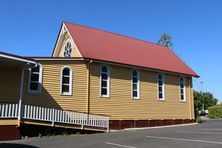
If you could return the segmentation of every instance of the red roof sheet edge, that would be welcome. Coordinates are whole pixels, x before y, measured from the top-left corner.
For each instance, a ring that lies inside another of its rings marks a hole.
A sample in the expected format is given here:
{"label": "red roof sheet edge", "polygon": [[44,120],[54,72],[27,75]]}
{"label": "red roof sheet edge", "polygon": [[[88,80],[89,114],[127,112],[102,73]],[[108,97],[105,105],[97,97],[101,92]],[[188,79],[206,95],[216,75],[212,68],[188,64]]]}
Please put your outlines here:
{"label": "red roof sheet edge", "polygon": [[145,69],[153,71],[161,71],[169,73],[175,73],[189,76],[200,77],[199,75],[194,75],[183,73],[182,73],[171,71],[164,70],[152,68],[143,67],[135,65],[132,65],[121,63],[111,61],[107,61],[98,59],[95,59],[87,57],[80,58],[78,57],[72,57],[68,58],[64,57],[44,57],[38,56],[40,57],[28,57],[26,58],[31,58],[36,59],[37,62],[39,59],[42,60],[52,59],[55,60],[66,60],[70,59],[70,60],[74,59],[78,59],[80,60],[82,59],[86,61],[93,60],[100,62],[111,63],[109,64],[124,65],[130,67],[136,67]]}
{"label": "red roof sheet edge", "polygon": [[189,76],[200,77],[199,75],[194,75],[183,73],[176,72],[172,71],[163,70],[152,68],[143,67],[135,65],[132,65],[121,63],[111,61],[107,61],[98,59],[94,59],[89,57],[78,58],[80,57],[69,57],[71,58],[63,57],[44,57],[38,56],[40,57],[25,57],[30,59],[31,58],[35,60],[36,59],[37,61],[40,60],[54,59],[55,60],[66,60],[70,59],[70,60],[74,59],[79,60],[77,59],[82,60],[88,61],[90,60],[94,60],[100,62],[104,62],[112,64],[120,65],[125,66],[123,65],[130,67],[136,67],[145,69],[153,71],[160,71],[169,73],[173,73],[185,75]]}
{"label": "red roof sheet edge", "polygon": [[131,67],[135,67],[144,69],[152,71],[158,71],[162,72],[173,73],[183,75],[196,77],[197,78],[201,76],[198,75],[194,75],[186,73],[182,73],[174,71],[170,71],[158,69],[145,67],[134,65],[122,63],[115,62],[111,61],[107,61],[98,59],[94,59],[89,57],[82,57],[85,59],[99,61],[97,62],[102,62],[114,64],[124,66]]}

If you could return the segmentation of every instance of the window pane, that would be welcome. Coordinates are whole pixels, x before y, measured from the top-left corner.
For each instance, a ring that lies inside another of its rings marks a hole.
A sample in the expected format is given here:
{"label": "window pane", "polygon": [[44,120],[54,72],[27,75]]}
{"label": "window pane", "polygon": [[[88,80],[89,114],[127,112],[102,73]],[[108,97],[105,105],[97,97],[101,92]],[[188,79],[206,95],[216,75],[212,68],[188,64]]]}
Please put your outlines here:
{"label": "window pane", "polygon": [[163,94],[161,93],[159,93],[159,98],[162,99],[163,98]]}
{"label": "window pane", "polygon": [[69,84],[69,77],[63,77],[62,83],[65,84]]}
{"label": "window pane", "polygon": [[107,73],[107,67],[105,66],[102,67],[102,72]]}
{"label": "window pane", "polygon": [[30,70],[33,72],[39,72],[39,66],[35,67]]}
{"label": "window pane", "polygon": [[31,74],[31,81],[39,81],[39,74]]}
{"label": "window pane", "polygon": [[137,84],[133,84],[133,90],[137,90]]}
{"label": "window pane", "polygon": [[162,92],[162,87],[159,87],[159,92]]}
{"label": "window pane", "polygon": [[137,91],[133,91],[133,97],[137,97]]}
{"label": "window pane", "polygon": [[69,86],[67,85],[62,85],[62,92],[69,92]]}
{"label": "window pane", "polygon": [[181,95],[181,100],[184,100],[184,95]]}
{"label": "window pane", "polygon": [[163,82],[162,81],[158,81],[158,84],[162,86],[163,84]]}
{"label": "window pane", "polygon": [[102,88],[101,91],[102,95],[107,95],[107,89],[106,88]]}
{"label": "window pane", "polygon": [[30,83],[30,90],[38,90],[39,83]]}
{"label": "window pane", "polygon": [[136,77],[137,77],[137,72],[135,71],[133,71],[133,76]]}
{"label": "window pane", "polygon": [[185,93],[184,92],[183,88],[182,90],[181,88],[181,94]]}
{"label": "window pane", "polygon": [[180,78],[180,82],[183,83],[184,79],[182,78]]}
{"label": "window pane", "polygon": [[70,75],[70,72],[69,68],[64,68],[63,71],[63,75]]}
{"label": "window pane", "polygon": [[133,77],[133,83],[137,83],[138,80],[137,77]]}
{"label": "window pane", "polygon": [[102,81],[102,87],[107,87],[107,81]]}
{"label": "window pane", "polygon": [[182,88],[184,88],[184,85],[182,84],[179,86]]}
{"label": "window pane", "polygon": [[107,74],[103,73],[102,74],[102,79],[107,79]]}
{"label": "window pane", "polygon": [[158,77],[159,80],[162,80],[162,75],[159,74]]}

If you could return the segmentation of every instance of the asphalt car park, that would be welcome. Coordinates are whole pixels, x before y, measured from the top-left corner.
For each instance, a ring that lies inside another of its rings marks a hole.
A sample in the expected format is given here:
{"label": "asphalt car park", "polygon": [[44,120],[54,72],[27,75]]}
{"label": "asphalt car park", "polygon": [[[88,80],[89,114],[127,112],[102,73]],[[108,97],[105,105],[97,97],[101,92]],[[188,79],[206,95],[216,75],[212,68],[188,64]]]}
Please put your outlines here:
{"label": "asphalt car park", "polygon": [[70,147],[79,148],[140,148],[200,148],[222,148],[222,120],[210,120],[200,124],[196,124],[183,126],[171,127],[160,128],[140,129],[134,129],[115,132],[98,134],[85,135],[57,136],[38,138],[32,138],[24,140],[13,141],[1,142],[0,147],[19,147],[36,148],[40,147],[53,148],[72,148]]}

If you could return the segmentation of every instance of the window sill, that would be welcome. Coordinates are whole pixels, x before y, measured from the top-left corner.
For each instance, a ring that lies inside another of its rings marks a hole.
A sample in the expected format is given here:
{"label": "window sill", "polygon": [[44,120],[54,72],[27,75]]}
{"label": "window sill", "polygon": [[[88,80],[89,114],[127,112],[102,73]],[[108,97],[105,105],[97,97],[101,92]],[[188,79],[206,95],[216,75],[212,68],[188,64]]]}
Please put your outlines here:
{"label": "window sill", "polygon": [[29,90],[28,93],[31,94],[40,94],[42,92],[40,90],[36,90],[36,91],[33,90]]}
{"label": "window sill", "polygon": [[109,96],[100,96],[100,98],[109,99],[111,97]]}
{"label": "window sill", "polygon": [[60,96],[72,96],[72,94],[60,94]]}
{"label": "window sill", "polygon": [[132,100],[140,100],[140,98],[132,98]]}
{"label": "window sill", "polygon": [[180,100],[181,103],[186,103],[186,100]]}
{"label": "window sill", "polygon": [[165,99],[158,99],[158,101],[163,102],[165,102]]}

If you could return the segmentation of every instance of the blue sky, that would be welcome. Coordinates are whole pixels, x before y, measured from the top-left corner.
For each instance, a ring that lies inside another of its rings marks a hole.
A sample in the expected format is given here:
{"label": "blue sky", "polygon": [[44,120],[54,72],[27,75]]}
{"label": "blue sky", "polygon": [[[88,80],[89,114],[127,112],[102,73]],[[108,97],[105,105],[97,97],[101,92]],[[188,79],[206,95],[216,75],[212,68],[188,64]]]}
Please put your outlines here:
{"label": "blue sky", "polygon": [[51,56],[60,26],[63,21],[68,21],[118,33],[153,42],[157,41],[162,33],[167,33],[171,34],[173,38],[174,50],[185,62],[202,77],[194,80],[194,89],[201,90],[200,82],[203,82],[203,91],[208,91],[213,93],[216,98],[222,99],[222,81],[221,77],[222,73],[222,10],[222,0],[50,0],[1,0],[0,5],[0,51],[7,52],[24,56]]}

